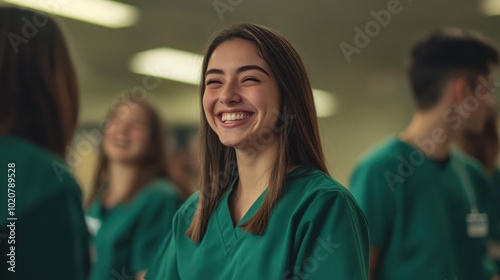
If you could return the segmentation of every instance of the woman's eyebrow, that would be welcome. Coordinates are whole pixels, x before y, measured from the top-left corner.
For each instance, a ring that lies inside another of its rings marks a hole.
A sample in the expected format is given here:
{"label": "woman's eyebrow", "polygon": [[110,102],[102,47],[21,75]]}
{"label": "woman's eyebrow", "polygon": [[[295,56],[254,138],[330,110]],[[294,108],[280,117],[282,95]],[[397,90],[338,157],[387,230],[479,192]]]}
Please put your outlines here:
{"label": "woman's eyebrow", "polygon": [[[246,72],[244,71],[256,70],[261,72],[269,76],[268,72],[266,70],[259,66],[255,65],[244,65],[246,66],[239,67],[236,72],[239,73]],[[223,74],[225,73],[223,70],[215,68],[214,68],[207,70],[205,73],[205,75],[212,74]]]}
{"label": "woman's eyebrow", "polygon": [[243,66],[237,69],[237,73],[239,73],[251,70],[257,70],[269,76],[269,75],[266,70],[259,66],[255,65],[245,65],[247,66]]}
{"label": "woman's eyebrow", "polygon": [[224,74],[224,71],[220,69],[217,69],[213,68],[208,70],[205,72],[205,75],[212,74]]}

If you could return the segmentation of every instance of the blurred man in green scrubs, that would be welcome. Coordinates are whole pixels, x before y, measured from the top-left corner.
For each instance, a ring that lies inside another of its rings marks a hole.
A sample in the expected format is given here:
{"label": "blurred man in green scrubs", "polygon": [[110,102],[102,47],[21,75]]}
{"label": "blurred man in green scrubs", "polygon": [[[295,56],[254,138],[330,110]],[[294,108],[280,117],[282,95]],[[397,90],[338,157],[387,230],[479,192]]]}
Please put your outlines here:
{"label": "blurred man in green scrubs", "polygon": [[200,136],[201,161],[200,166],[201,187],[199,192],[192,196],[175,215],[172,229],[158,257],[146,276],[148,280],[202,279],[206,280],[265,279],[366,280],[368,276],[368,234],[366,220],[351,194],[341,185],[328,175],[322,149],[312,91],[306,72],[299,55],[285,38],[269,28],[252,24],[239,24],[220,31],[213,37],[203,61],[201,93],[203,108]]}
{"label": "blurred man in green scrubs", "polygon": [[369,221],[371,242],[370,279],[394,280],[399,279],[438,279],[491,280],[496,271],[487,258],[486,245],[488,230],[486,195],[487,182],[480,167],[472,161],[450,150],[450,143],[464,130],[479,131],[484,125],[488,109],[493,101],[490,91],[492,83],[492,72],[499,60],[497,50],[492,47],[476,32],[457,29],[446,29],[432,33],[413,47],[409,72],[411,87],[417,109],[408,127],[397,136],[390,139],[376,148],[360,162],[352,175],[350,184],[351,190]]}
{"label": "blurred man in green scrubs", "polygon": [[[55,22],[45,14],[16,8],[0,7],[0,83],[0,263],[0,280],[18,279],[87,280],[89,265],[89,246],[88,233],[84,220],[80,190],[63,160],[67,146],[71,141],[76,125],[78,113],[78,94],[76,77],[63,35]],[[39,26],[42,21],[43,25],[34,36],[24,37],[29,27]]]}
{"label": "blurred man in green scrubs", "polygon": [[169,171],[167,167],[167,144],[162,120],[148,101],[132,96],[125,96],[115,104],[108,116],[99,156],[97,172],[90,197],[87,218],[88,226],[91,231],[95,254],[90,275],[90,280],[107,280],[115,278],[131,277],[135,279],[142,279],[157,253],[162,240],[171,230],[173,216],[182,202],[184,194],[169,180]]}

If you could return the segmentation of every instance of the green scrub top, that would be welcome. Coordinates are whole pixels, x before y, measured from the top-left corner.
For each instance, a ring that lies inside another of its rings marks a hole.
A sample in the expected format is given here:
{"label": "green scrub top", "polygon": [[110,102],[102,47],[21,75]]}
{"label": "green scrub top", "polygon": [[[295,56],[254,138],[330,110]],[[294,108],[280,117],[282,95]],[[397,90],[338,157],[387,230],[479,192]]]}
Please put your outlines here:
{"label": "green scrub top", "polygon": [[[500,169],[496,169],[495,172],[491,178],[492,182],[491,195],[489,196],[490,206],[490,235],[491,239],[495,241],[496,243],[500,243]],[[495,260],[497,268],[497,271],[500,271],[500,258]]]}
{"label": "green scrub top", "polygon": [[129,279],[133,279],[137,273],[148,269],[154,258],[164,238],[171,230],[172,219],[175,213],[182,203],[182,198],[170,182],[162,179],[156,179],[144,187],[140,191],[131,202],[119,204],[108,210],[102,206],[102,197],[98,196],[87,212],[87,223],[92,235],[95,252],[95,256],[89,280]]}
{"label": "green scrub top", "polygon": [[500,169],[496,169],[494,174],[491,176],[492,181],[492,185],[490,199],[491,214],[490,221],[490,237],[500,243]]}
{"label": "green scrub top", "polygon": [[[0,279],[51,279],[60,280],[75,279],[87,279],[90,264],[89,253],[89,235],[85,224],[80,189],[62,159],[24,139],[8,135],[0,137],[0,202],[0,271]],[[8,177],[14,179],[13,185],[9,186]],[[15,163],[15,168],[8,168],[10,163]],[[12,214],[8,209],[9,205],[13,207]],[[8,270],[14,266],[15,272]],[[6,220],[14,217],[18,220]]]}
{"label": "green scrub top", "polygon": [[367,217],[370,227],[370,238],[371,246],[381,249],[381,259],[374,279],[393,280],[430,279],[489,280],[493,272],[486,269],[492,264],[486,258],[486,238],[472,238],[467,235],[466,215],[470,213],[470,200],[465,188],[464,181],[469,181],[469,188],[475,194],[480,213],[486,213],[487,181],[479,166],[467,158],[457,153],[452,153],[447,161],[433,161],[418,150],[395,137],[381,145],[362,160],[353,173],[350,184],[350,189]]}
{"label": "green scrub top", "polygon": [[194,194],[175,215],[173,223],[173,230],[166,240],[162,251],[145,278],[149,280],[166,279],[170,280],[181,279],[227,280],[238,279],[327,279],[350,280],[367,279],[368,269],[369,244],[366,220],[351,194],[342,186],[324,173],[315,169],[302,167],[289,172],[284,188],[284,193],[273,209],[265,232],[262,236],[251,234],[240,227],[257,212],[265,197],[267,190],[257,199],[235,228],[233,224],[228,206],[228,196],[234,190],[231,186],[210,217],[207,230],[201,242],[195,243],[185,234],[190,224],[197,206],[199,193]]}

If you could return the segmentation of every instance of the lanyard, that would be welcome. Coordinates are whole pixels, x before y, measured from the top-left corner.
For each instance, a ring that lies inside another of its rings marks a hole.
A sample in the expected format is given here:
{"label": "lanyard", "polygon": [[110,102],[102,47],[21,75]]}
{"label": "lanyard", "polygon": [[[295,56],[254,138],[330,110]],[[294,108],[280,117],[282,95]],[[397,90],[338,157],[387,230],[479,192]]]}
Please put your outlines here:
{"label": "lanyard", "polygon": [[477,203],[476,196],[469,176],[465,167],[465,165],[463,157],[460,153],[461,152],[455,152],[455,153],[459,159],[459,161],[457,161],[458,173],[459,176],[462,182],[462,185],[466,194],[467,195],[470,208],[470,210],[472,214],[479,213]]}

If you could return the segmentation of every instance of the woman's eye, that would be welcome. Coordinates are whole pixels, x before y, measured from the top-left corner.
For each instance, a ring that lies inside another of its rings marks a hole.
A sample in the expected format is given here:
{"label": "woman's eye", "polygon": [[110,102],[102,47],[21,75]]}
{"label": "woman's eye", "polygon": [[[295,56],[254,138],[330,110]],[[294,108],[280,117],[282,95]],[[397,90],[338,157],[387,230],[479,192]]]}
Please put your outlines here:
{"label": "woman's eye", "polygon": [[253,77],[247,77],[243,79],[242,82],[246,82],[248,81],[255,82],[259,82],[259,80],[257,78]]}
{"label": "woman's eye", "polygon": [[206,85],[215,84],[220,84],[222,83],[218,80],[207,80],[206,83]]}

